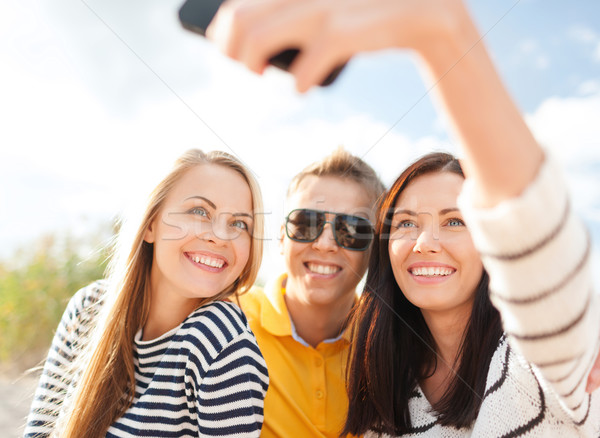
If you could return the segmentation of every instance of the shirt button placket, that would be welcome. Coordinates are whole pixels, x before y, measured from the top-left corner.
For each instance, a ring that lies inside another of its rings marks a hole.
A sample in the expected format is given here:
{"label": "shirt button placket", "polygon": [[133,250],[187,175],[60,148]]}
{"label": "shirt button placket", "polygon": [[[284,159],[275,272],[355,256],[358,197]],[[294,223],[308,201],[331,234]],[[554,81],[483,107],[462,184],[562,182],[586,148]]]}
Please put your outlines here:
{"label": "shirt button placket", "polygon": [[326,420],[327,405],[326,402],[326,385],[324,359],[321,355],[317,353],[314,358],[314,379],[315,385],[313,394],[314,396],[314,400],[315,412],[317,416],[317,423],[324,427]]}

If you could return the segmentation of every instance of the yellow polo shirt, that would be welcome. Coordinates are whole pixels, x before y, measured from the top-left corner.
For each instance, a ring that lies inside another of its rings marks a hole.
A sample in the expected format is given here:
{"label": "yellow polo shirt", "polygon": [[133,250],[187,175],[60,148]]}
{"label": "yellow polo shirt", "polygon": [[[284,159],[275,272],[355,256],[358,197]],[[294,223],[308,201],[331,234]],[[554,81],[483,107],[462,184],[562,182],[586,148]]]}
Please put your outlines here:
{"label": "yellow polo shirt", "polygon": [[267,364],[270,381],[264,404],[264,420],[261,437],[299,438],[320,437],[337,438],[344,424],[348,403],[345,387],[345,366],[349,341],[343,337],[330,341],[324,341],[314,348],[294,339],[292,324],[284,299],[285,289],[282,285],[287,276],[283,274],[263,289],[255,288],[240,297],[241,304]]}

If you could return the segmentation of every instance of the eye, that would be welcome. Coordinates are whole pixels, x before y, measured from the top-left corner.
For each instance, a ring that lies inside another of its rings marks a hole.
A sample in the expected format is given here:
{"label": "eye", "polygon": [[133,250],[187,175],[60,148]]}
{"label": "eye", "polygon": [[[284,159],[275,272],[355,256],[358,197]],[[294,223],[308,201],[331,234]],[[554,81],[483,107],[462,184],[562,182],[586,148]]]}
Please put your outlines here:
{"label": "eye", "polygon": [[447,221],[447,225],[454,227],[459,226],[465,226],[465,222],[460,219],[456,218],[452,218]]}
{"label": "eye", "polygon": [[202,207],[196,207],[192,208],[187,212],[193,215],[204,217],[209,217],[209,215],[206,209]]}
{"label": "eye", "polygon": [[406,228],[412,228],[416,227],[416,223],[414,221],[410,220],[402,220],[397,223],[396,223],[395,227],[399,229]]}
{"label": "eye", "polygon": [[232,222],[232,226],[240,229],[243,230],[247,231],[249,228],[248,224],[242,220],[236,220]]}

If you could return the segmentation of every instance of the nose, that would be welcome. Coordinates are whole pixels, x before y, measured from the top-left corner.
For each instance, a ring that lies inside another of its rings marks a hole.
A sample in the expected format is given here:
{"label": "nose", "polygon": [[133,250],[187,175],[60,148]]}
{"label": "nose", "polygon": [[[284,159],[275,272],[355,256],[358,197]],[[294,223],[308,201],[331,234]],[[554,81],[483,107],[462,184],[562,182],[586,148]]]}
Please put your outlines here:
{"label": "nose", "polygon": [[338,247],[337,243],[334,236],[333,232],[332,223],[326,222],[323,230],[321,234],[312,244],[313,248],[323,252],[337,251]]}
{"label": "nose", "polygon": [[416,239],[415,244],[413,248],[413,252],[422,253],[422,254],[431,253],[435,253],[440,252],[441,248],[439,237],[434,235],[433,230],[429,229],[424,229],[419,232]]}
{"label": "nose", "polygon": [[196,233],[197,238],[221,246],[234,238],[235,230],[230,227],[226,220],[214,220],[202,225],[200,232]]}

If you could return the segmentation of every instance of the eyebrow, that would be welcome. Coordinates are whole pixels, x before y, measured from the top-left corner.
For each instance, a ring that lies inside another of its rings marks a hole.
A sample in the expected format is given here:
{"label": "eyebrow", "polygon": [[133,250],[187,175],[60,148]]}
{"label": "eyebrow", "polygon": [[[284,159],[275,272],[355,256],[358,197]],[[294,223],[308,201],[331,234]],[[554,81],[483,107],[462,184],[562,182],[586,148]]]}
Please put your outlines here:
{"label": "eyebrow", "polygon": [[202,196],[196,195],[197,196],[193,196],[186,198],[186,200],[195,199],[200,199],[204,201],[210,205],[213,209],[215,209],[217,208],[215,204],[213,202],[206,198]]}
{"label": "eyebrow", "polygon": [[456,207],[450,207],[452,208],[447,208],[440,210],[439,214],[444,215],[453,212],[459,212],[460,210]]}
{"label": "eyebrow", "polygon": [[397,215],[404,214],[412,216],[417,216],[417,213],[411,210],[403,209],[398,209],[400,210],[395,210],[393,213],[393,215]]}
{"label": "eyebrow", "polygon": [[253,215],[246,213],[234,213],[233,216],[236,217],[247,217],[253,220]]}
{"label": "eyebrow", "polygon": [[[412,216],[416,216],[419,215],[415,212],[411,210],[404,209],[394,210],[393,215],[397,215],[404,214]],[[441,215],[445,215],[449,213],[454,212],[461,211],[456,207],[451,207],[449,208],[445,208],[439,211],[440,216]]]}

